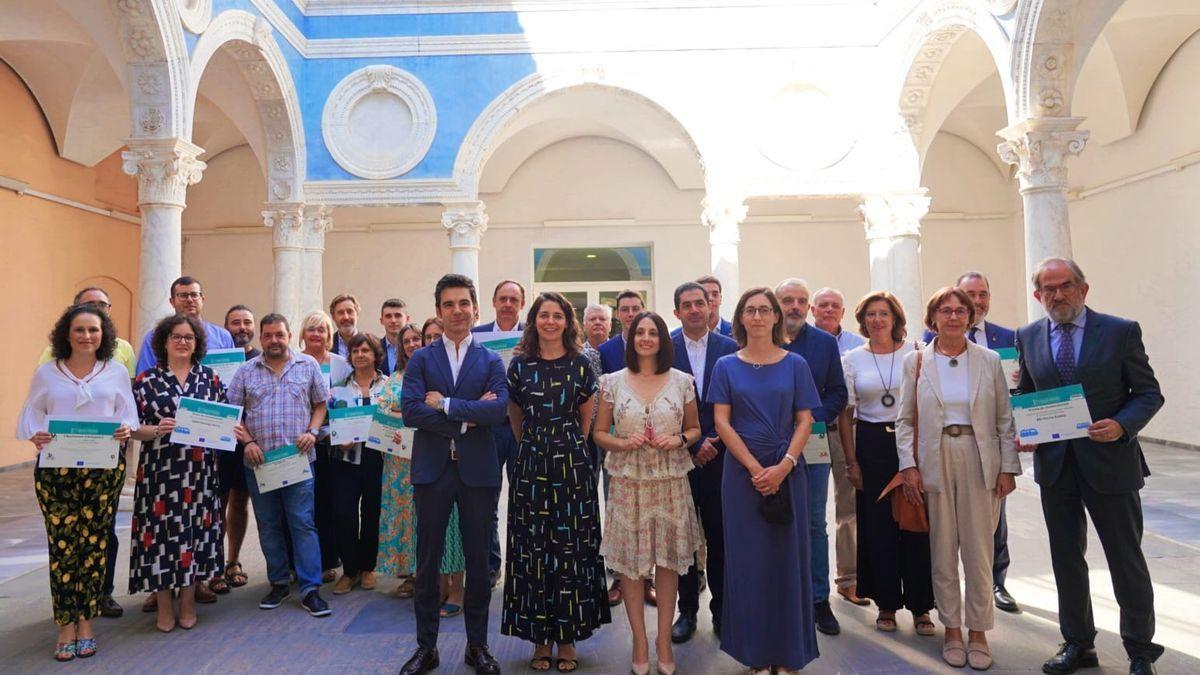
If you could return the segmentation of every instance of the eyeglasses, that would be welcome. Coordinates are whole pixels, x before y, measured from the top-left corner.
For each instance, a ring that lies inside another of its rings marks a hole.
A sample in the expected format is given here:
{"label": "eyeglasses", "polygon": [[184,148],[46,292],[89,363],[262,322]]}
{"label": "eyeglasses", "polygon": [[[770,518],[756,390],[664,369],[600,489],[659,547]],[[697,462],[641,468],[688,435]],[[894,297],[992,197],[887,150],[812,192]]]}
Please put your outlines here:
{"label": "eyeglasses", "polygon": [[175,298],[183,300],[193,300],[200,299],[204,295],[200,292],[180,292],[175,294]]}
{"label": "eyeglasses", "polygon": [[963,318],[969,316],[969,309],[961,307],[956,308],[942,307],[937,310],[938,315],[944,318],[954,317]]}
{"label": "eyeglasses", "polygon": [[1044,285],[1039,288],[1041,293],[1051,298],[1061,292],[1065,296],[1075,289],[1076,285],[1074,281],[1067,281],[1057,286]]}
{"label": "eyeglasses", "polygon": [[752,318],[756,316],[770,316],[774,315],[774,309],[769,306],[761,306],[757,307],[745,307],[742,313],[745,318]]}
{"label": "eyeglasses", "polygon": [[107,310],[111,309],[112,305],[108,302],[104,301],[90,301],[82,304],[95,307],[100,309]]}
{"label": "eyeglasses", "polygon": [[183,344],[190,344],[196,342],[196,338],[194,335],[172,334],[168,338],[173,342]]}

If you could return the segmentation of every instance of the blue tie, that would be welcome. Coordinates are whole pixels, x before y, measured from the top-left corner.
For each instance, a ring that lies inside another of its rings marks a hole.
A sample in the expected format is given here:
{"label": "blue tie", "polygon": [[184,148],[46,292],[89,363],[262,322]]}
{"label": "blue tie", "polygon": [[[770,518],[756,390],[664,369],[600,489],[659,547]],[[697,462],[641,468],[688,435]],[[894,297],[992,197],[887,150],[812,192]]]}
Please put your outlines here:
{"label": "blue tie", "polygon": [[1072,336],[1075,326],[1071,323],[1059,324],[1060,338],[1058,349],[1054,361],[1063,385],[1076,384],[1076,368],[1075,353]]}
{"label": "blue tie", "polygon": [[978,330],[979,330],[977,326],[971,328],[969,335],[969,340],[974,343],[979,344],[977,337]]}

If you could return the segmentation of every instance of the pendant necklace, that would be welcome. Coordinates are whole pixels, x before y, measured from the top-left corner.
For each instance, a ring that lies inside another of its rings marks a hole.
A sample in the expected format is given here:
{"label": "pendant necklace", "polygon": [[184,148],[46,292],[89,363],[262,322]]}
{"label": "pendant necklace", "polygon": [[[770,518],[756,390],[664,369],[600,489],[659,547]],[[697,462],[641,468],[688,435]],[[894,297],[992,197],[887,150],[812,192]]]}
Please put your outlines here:
{"label": "pendant necklace", "polygon": [[[895,353],[899,350],[894,350],[891,355],[891,361],[889,365],[889,376],[887,384],[885,386],[885,392],[881,399],[883,406],[890,408],[894,406],[896,401],[894,396],[890,392],[893,383],[894,373],[894,365]],[[875,352],[868,349],[872,355],[875,366],[880,378],[881,384],[883,383],[883,377]]]}
{"label": "pendant necklace", "polygon": [[940,345],[935,345],[935,348],[938,353],[948,358],[948,365],[953,368],[958,367],[959,363],[958,356],[964,354],[966,351],[966,347],[957,355],[951,355],[941,350]]}

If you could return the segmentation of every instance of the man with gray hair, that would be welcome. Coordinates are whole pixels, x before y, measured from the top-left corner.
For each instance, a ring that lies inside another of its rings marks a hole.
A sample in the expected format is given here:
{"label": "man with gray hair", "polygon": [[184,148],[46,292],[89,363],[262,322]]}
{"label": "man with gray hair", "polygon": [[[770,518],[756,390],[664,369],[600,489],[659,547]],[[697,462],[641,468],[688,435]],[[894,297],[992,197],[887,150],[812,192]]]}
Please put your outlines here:
{"label": "man with gray hair", "polygon": [[816,326],[829,333],[837,339],[840,354],[844,354],[848,351],[864,344],[867,340],[857,333],[845,331],[841,325],[846,309],[845,297],[840,290],[830,287],[823,287],[813,294],[810,303],[810,309]]}
{"label": "man with gray hair", "polygon": [[[584,342],[581,353],[587,360],[595,381],[599,382],[604,373],[598,347],[608,339],[611,330],[612,312],[611,308],[603,304],[589,303],[584,310],[583,315]],[[593,442],[589,434],[587,441],[594,466],[599,469],[596,473],[598,481],[603,469],[603,450]],[[592,410],[592,425],[588,428],[593,428],[599,406],[595,405]],[[608,478],[605,473],[604,483],[606,498],[607,492]]]}
{"label": "man with gray hair", "polygon": [[1081,384],[1092,421],[1086,437],[1018,447],[1023,451],[1034,451],[1035,481],[1039,484],[1059,602],[1058,615],[1064,643],[1057,654],[1042,665],[1045,673],[1070,673],[1082,667],[1098,667],[1086,552],[1087,526],[1085,511],[1090,516],[1105,553],[1120,614],[1120,634],[1130,661],[1130,674],[1155,673],[1154,661],[1163,653],[1163,646],[1151,642],[1155,631],[1153,588],[1142,547],[1143,515],[1139,493],[1149,472],[1137,435],[1165,402],[1145,351],[1140,326],[1136,322],[1093,311],[1084,304],[1089,288],[1080,266],[1067,258],[1047,258],[1038,264],[1032,277],[1034,295],[1048,315],[1017,330],[1020,372],[1017,393],[1024,394]]}

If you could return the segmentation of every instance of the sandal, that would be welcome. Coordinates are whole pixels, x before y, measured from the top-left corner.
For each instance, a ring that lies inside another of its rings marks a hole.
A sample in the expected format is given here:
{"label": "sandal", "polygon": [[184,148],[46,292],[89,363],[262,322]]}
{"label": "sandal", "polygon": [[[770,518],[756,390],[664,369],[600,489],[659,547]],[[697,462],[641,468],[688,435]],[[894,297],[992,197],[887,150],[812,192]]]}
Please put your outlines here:
{"label": "sandal", "polygon": [[216,576],[208,582],[208,586],[211,591],[219,595],[227,594],[232,590],[227,580],[222,576]]}
{"label": "sandal", "polygon": [[76,655],[80,658],[88,658],[95,655],[98,650],[97,644],[95,638],[79,638],[76,642]]}
{"label": "sandal", "polygon": [[205,584],[201,583],[195,585],[195,602],[202,604],[211,604],[217,602],[217,595]]}
{"label": "sandal", "polygon": [[555,659],[555,667],[558,672],[563,673],[567,673],[575,671],[578,667],[579,662],[577,658],[560,658]]}
{"label": "sandal", "polygon": [[415,586],[412,577],[407,577],[401,581],[395,593],[398,598],[406,599],[414,597],[415,593]]}
{"label": "sandal", "polygon": [[76,641],[72,641],[64,643],[57,643],[54,655],[54,659],[59,662],[67,662],[76,659]]}
{"label": "sandal", "polygon": [[529,665],[530,669],[535,671],[544,672],[549,671],[552,658],[548,655],[544,656],[539,656],[531,658]]}
{"label": "sandal", "polygon": [[890,616],[886,616],[882,613],[879,613],[875,622],[876,629],[883,632],[895,632],[897,629],[894,613]]}
{"label": "sandal", "polygon": [[244,586],[248,583],[248,577],[243,571],[240,562],[233,562],[227,565],[224,575],[224,579],[231,587],[236,588]]}
{"label": "sandal", "polygon": [[918,635],[925,636],[934,636],[936,633],[936,627],[928,614],[923,614],[916,617],[914,621],[915,630]]}
{"label": "sandal", "polygon": [[463,612],[462,606],[451,603],[445,603],[441,606],[440,613],[441,618],[450,618],[458,616]]}

